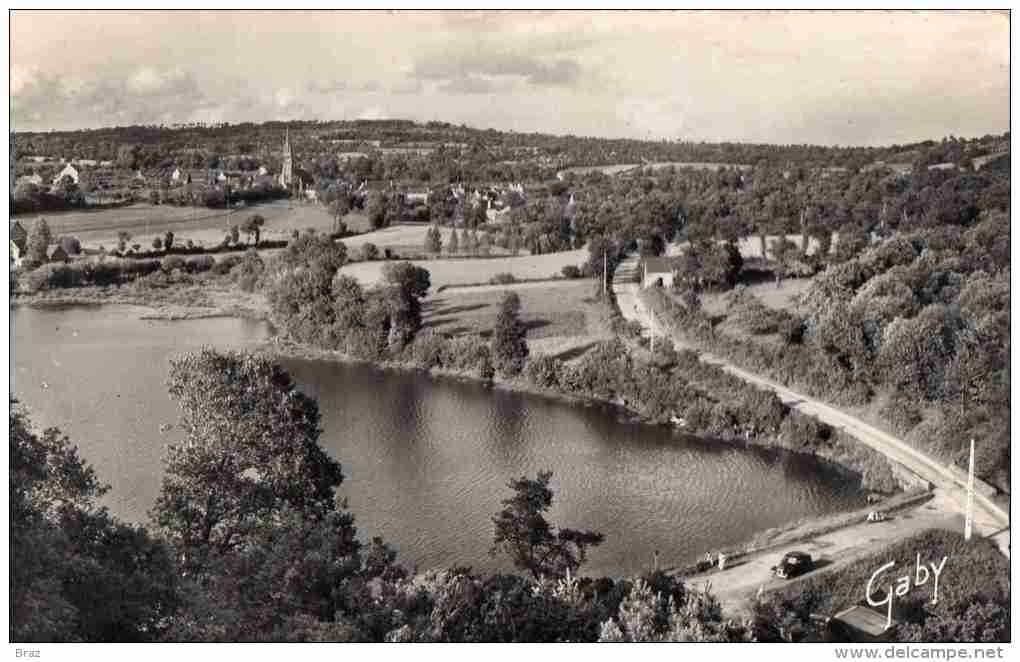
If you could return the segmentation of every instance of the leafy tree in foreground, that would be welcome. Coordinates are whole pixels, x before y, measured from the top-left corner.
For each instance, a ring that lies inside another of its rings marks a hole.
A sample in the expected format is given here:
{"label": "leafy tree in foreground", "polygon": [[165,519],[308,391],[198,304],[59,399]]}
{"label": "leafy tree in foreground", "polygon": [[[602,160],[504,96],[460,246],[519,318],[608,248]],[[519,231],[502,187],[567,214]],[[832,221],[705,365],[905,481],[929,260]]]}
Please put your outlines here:
{"label": "leafy tree in foreground", "polygon": [[152,513],[154,521],[185,557],[186,566],[195,572],[212,559],[223,556],[258,539],[260,528],[274,521],[285,508],[311,518],[324,517],[335,509],[335,489],[343,479],[340,465],[319,446],[319,412],[316,402],[299,391],[287,372],[264,356],[205,349],[172,359],[168,391],[180,405],[184,443],[169,448],[162,488]]}
{"label": "leafy tree in foreground", "polygon": [[553,493],[549,486],[553,472],[540,472],[535,480],[524,477],[511,481],[508,485],[514,492],[513,496],[502,501],[504,508],[493,519],[495,529],[491,555],[501,551],[509,555],[518,569],[529,572],[534,578],[547,577],[563,577],[567,571],[575,572],[586,560],[587,548],[600,545],[605,538],[601,533],[563,528],[556,529],[545,519],[544,514],[552,505]]}
{"label": "leafy tree in foreground", "polygon": [[144,529],[120,523],[95,502],[109,489],[99,481],[92,467],[79,457],[77,448],[55,427],[36,435],[24,410],[12,399],[9,428],[10,454],[9,498],[10,508],[10,640],[21,642],[121,642],[146,641],[156,637],[175,608],[177,577],[170,548],[151,538]]}

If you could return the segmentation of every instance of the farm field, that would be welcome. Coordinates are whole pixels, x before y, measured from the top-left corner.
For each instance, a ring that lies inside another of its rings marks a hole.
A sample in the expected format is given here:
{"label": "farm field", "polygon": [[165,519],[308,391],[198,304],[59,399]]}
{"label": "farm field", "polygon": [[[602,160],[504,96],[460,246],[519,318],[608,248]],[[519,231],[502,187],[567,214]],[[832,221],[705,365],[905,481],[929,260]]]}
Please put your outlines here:
{"label": "farm field", "polygon": [[580,166],[568,168],[557,172],[557,176],[572,174],[583,176],[595,172],[601,172],[607,175],[614,175],[634,169],[642,164],[633,163],[631,164],[620,164],[600,166]]}
{"label": "farm field", "polygon": [[[374,244],[381,250],[387,248],[392,250],[398,255],[419,255],[423,253],[426,233],[431,225],[426,223],[404,223],[373,231],[366,231],[362,234],[344,239],[345,244],[349,250],[358,250],[362,246],[368,243]],[[440,233],[444,254],[447,249],[453,228],[440,227]],[[492,244],[490,251],[492,255],[508,254],[506,250]],[[458,236],[463,245],[464,237],[463,230],[458,229]],[[529,252],[522,248],[520,252],[525,255]],[[479,237],[484,232],[479,228]],[[348,223],[352,230],[357,229]],[[367,230],[367,218],[365,218],[365,225]]]}
{"label": "farm field", "polygon": [[697,170],[709,170],[716,171],[725,168],[734,168],[742,170],[748,170],[752,167],[746,164],[697,162],[655,162],[641,165],[643,169],[659,170],[671,167],[680,168],[687,168]]}
{"label": "farm field", "polygon": [[[551,355],[567,360],[579,357],[597,341],[611,338],[603,319],[604,309],[592,299],[595,289],[594,281],[586,280],[547,284],[543,287],[528,287],[515,290],[521,301],[521,318],[528,330],[528,342],[532,355]],[[477,334],[489,338],[499,311],[502,294],[487,287],[482,293],[470,288],[443,291],[430,297],[424,304],[424,327],[448,335],[466,335]]]}
{"label": "farm field", "polygon": [[[579,265],[588,259],[587,250],[583,248],[570,251],[532,256],[419,260],[412,261],[417,265],[426,268],[430,273],[433,292],[444,286],[487,284],[494,275],[501,273],[510,273],[519,280],[558,277],[564,265]],[[384,261],[350,263],[342,268],[342,273],[357,278],[364,286],[371,286],[381,281]],[[345,240],[349,248],[356,246],[355,242]],[[352,239],[361,239],[369,235],[363,235]]]}
{"label": "farm field", "polygon": [[[111,247],[117,243],[118,232],[126,231],[131,234],[131,243],[137,243],[148,249],[155,237],[163,237],[167,230],[175,232],[175,240],[182,243],[190,238],[197,244],[209,246],[219,243],[231,225],[240,224],[251,214],[259,213],[267,220],[261,236],[266,239],[277,239],[289,237],[292,231],[313,228],[321,232],[329,232],[334,222],[324,207],[287,201],[277,201],[244,208],[225,210],[165,205],[138,204],[120,208],[96,211],[51,212],[17,218],[26,230],[30,230],[36,218],[45,217],[55,237],[65,235],[76,236],[85,248]],[[361,224],[358,215],[350,215],[349,225]]]}

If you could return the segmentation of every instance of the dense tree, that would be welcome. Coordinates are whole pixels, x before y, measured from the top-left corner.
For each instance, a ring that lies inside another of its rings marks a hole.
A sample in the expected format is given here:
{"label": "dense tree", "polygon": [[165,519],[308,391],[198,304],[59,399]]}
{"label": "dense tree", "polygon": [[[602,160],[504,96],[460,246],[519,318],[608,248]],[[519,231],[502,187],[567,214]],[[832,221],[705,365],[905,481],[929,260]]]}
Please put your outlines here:
{"label": "dense tree", "polygon": [[46,262],[48,257],[48,248],[53,239],[51,231],[48,224],[44,218],[39,218],[33,224],[29,232],[26,253],[28,260],[36,264],[41,264]]}
{"label": "dense tree", "polygon": [[527,328],[520,319],[520,300],[516,292],[507,292],[503,296],[492,335],[492,353],[494,365],[503,375],[510,376],[519,374],[523,368],[529,352],[526,340]]}
{"label": "dense tree", "polygon": [[27,413],[12,399],[9,431],[11,456],[9,490],[10,518],[10,640],[20,642],[122,642],[145,641],[158,637],[176,606],[177,573],[170,550],[139,527],[125,525],[112,517],[96,501],[110,489],[100,482],[93,468],[80,458],[76,447],[57,429],[49,428],[40,435],[33,431]]}
{"label": "dense tree", "polygon": [[380,229],[389,225],[397,219],[392,218],[390,196],[383,192],[379,191],[371,191],[368,195],[365,202],[365,212],[373,229]]}
{"label": "dense tree", "polygon": [[162,487],[153,510],[153,521],[183,555],[185,566],[198,572],[209,562],[257,541],[259,528],[273,522],[287,508],[306,518],[324,518],[335,509],[336,489],[343,479],[341,468],[318,444],[320,419],[317,403],[300,392],[288,374],[277,364],[263,356],[205,349],[171,359],[169,391],[181,408],[182,444],[169,447]]}
{"label": "dense tree", "polygon": [[391,347],[398,348],[410,343],[421,327],[421,299],[426,295],[430,285],[430,275],[428,271],[409,262],[390,262],[385,265],[383,271],[384,280],[390,287],[390,292],[384,294],[379,302],[387,313],[389,320],[389,343]]}
{"label": "dense tree", "polygon": [[438,254],[442,251],[442,241],[439,227],[435,225],[431,225],[425,235],[424,248],[427,253]]}
{"label": "dense tree", "polygon": [[332,348],[335,340],[331,334],[335,317],[332,296],[332,283],[337,272],[347,260],[346,246],[340,242],[335,242],[326,236],[305,233],[290,242],[267,269],[268,299],[275,319],[279,321],[284,331],[301,342],[307,342],[322,347]]}
{"label": "dense tree", "polygon": [[254,236],[254,244],[256,247],[259,245],[261,229],[265,224],[265,218],[259,214],[253,214],[246,219],[240,229],[248,235],[250,241]]}
{"label": "dense tree", "polygon": [[553,472],[539,472],[536,479],[520,478],[507,484],[514,494],[502,502],[504,507],[493,519],[494,527],[492,554],[502,552],[508,555],[518,569],[530,573],[534,578],[549,577],[562,577],[568,572],[576,573],[577,569],[586,561],[588,548],[600,545],[605,538],[601,533],[563,528],[556,529],[546,519],[544,515],[552,505],[553,493],[549,486]]}
{"label": "dense tree", "polygon": [[72,256],[80,254],[82,250],[80,242],[76,237],[61,237],[58,242],[67,254]]}

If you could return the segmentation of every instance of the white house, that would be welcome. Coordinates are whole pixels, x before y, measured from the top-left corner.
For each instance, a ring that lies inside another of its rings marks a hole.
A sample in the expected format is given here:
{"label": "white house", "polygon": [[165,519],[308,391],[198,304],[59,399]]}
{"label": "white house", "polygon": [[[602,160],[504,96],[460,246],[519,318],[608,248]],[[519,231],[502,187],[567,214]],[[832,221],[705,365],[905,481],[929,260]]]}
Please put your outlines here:
{"label": "white house", "polygon": [[642,277],[641,281],[642,287],[649,287],[655,285],[660,285],[664,287],[672,287],[675,281],[676,271],[674,260],[664,257],[647,257],[642,260]]}
{"label": "white house", "polygon": [[55,177],[53,180],[53,186],[58,185],[62,179],[66,176],[71,178],[76,185],[79,181],[79,172],[72,164],[67,164]]}
{"label": "white house", "polygon": [[429,192],[407,192],[405,195],[405,201],[409,204],[416,204],[420,203],[426,205],[428,204],[429,196]]}
{"label": "white house", "polygon": [[179,183],[184,175],[180,169],[176,167],[171,175],[171,180],[175,183]]}

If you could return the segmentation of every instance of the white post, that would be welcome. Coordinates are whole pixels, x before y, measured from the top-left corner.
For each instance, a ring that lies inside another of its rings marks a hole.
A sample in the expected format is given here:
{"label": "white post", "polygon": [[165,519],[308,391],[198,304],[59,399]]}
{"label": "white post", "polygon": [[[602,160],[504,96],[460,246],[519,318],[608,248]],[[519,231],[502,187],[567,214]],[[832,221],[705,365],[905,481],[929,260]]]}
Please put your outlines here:
{"label": "white post", "polygon": [[649,320],[650,342],[650,352],[654,354],[654,339],[655,335],[654,322],[654,316],[653,311],[651,307],[649,307]]}
{"label": "white post", "polygon": [[965,526],[965,533],[964,531],[965,540],[969,541],[972,537],[973,521],[974,480],[974,439],[972,438],[970,444],[969,468],[967,492],[967,500]]}

